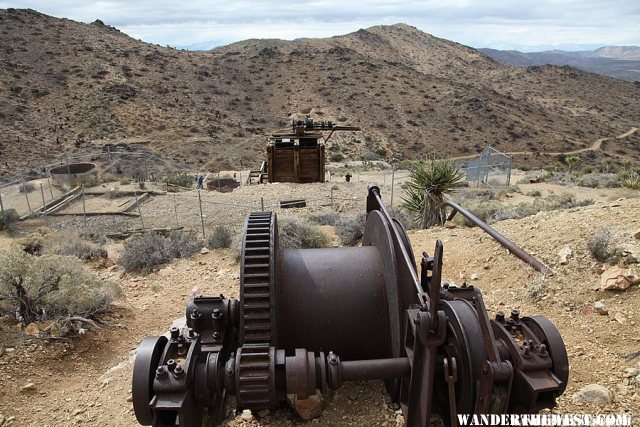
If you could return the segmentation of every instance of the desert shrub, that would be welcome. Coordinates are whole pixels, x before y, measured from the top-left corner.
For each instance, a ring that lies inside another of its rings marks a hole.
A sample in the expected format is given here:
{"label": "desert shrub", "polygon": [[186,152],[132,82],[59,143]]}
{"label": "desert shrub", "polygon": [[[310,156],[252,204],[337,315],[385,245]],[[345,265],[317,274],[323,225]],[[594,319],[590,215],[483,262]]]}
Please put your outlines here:
{"label": "desert shrub", "polygon": [[19,216],[16,210],[14,209],[8,209],[4,210],[4,216],[0,214],[0,230],[4,229],[6,227],[10,224],[18,220]]}
{"label": "desert shrub", "polygon": [[548,293],[548,283],[544,274],[537,274],[529,284],[527,288],[527,293],[530,298],[535,301],[539,300]]}
{"label": "desert shrub", "polygon": [[576,184],[580,186],[592,188],[611,188],[620,187],[621,183],[618,175],[611,173],[589,173],[578,177],[576,180]]}
{"label": "desert shrub", "polygon": [[464,181],[463,172],[450,160],[442,159],[429,162],[417,162],[413,164],[408,181],[402,185],[404,191],[403,200],[403,207],[416,215],[416,223],[419,228],[428,228],[438,224],[444,224],[446,219],[445,209],[442,205],[445,194],[450,192],[457,185]]}
{"label": "desert shrub", "polygon": [[35,190],[35,185],[29,182],[24,182],[19,185],[19,192],[22,193],[29,193]]}
{"label": "desert shrub", "polygon": [[16,316],[24,324],[36,321],[53,320],[68,321],[74,316],[90,318],[109,310],[111,302],[120,295],[120,290],[115,284],[100,280],[77,258],[68,256],[44,255],[40,257],[32,256],[17,248],[13,248],[0,256],[0,313]]}
{"label": "desert shrub", "polygon": [[332,153],[330,156],[330,161],[335,162],[339,162],[343,160],[344,160],[344,155],[341,153]]}
{"label": "desert shrub", "polygon": [[410,214],[405,209],[393,207],[387,209],[391,217],[394,218],[400,222],[406,230],[414,228],[414,220]]}
{"label": "desert shrub", "polygon": [[78,234],[74,233],[63,233],[59,232],[46,241],[44,251],[44,253],[65,256],[73,256],[82,260],[87,260],[103,258],[107,258],[107,253],[102,245],[83,238]]}
{"label": "desert shrub", "polygon": [[363,212],[354,216],[342,217],[336,222],[335,227],[337,236],[339,237],[343,245],[350,246],[354,246],[361,240],[363,236],[366,218],[367,213]]}
{"label": "desert shrub", "polygon": [[217,225],[214,229],[207,241],[209,250],[210,249],[229,248],[232,244],[234,232],[230,228],[223,225]]}
{"label": "desert shrub", "polygon": [[586,243],[589,253],[596,259],[601,262],[607,262],[613,255],[614,250],[613,245],[613,240],[615,233],[609,228],[600,228],[587,238]]}
{"label": "desert shrub", "polygon": [[640,165],[633,168],[629,166],[625,166],[623,170],[618,173],[618,176],[623,187],[633,190],[640,190]]}
{"label": "desert shrub", "polygon": [[278,228],[280,242],[280,246],[284,248],[294,249],[317,248],[327,247],[331,243],[329,238],[317,225],[307,224],[296,218],[284,218],[279,221]]}
{"label": "desert shrub", "polygon": [[152,232],[136,235],[125,242],[123,251],[116,262],[127,271],[149,272],[156,266],[170,262],[174,259],[187,257],[199,251],[202,247],[202,243],[195,238],[191,233],[182,233],[174,230],[167,238],[158,233]]}
{"label": "desert shrub", "polygon": [[193,177],[182,171],[172,171],[167,175],[166,180],[167,183],[173,185],[187,188],[191,188],[194,181]]}
{"label": "desert shrub", "polygon": [[531,197],[541,197],[542,195],[541,191],[539,190],[535,190],[528,192],[524,195]]}
{"label": "desert shrub", "polygon": [[110,188],[104,193],[104,197],[108,199],[114,199],[124,197],[126,194],[119,190],[119,188]]}
{"label": "desert shrub", "polygon": [[335,226],[340,218],[340,214],[336,212],[330,211],[332,212],[319,212],[310,214],[308,218],[311,221],[319,225],[326,225]]}
{"label": "desert shrub", "polygon": [[18,245],[27,253],[31,255],[38,256],[46,254],[66,256],[73,256],[82,260],[87,260],[101,258],[105,258],[107,254],[101,243],[93,242],[82,237],[78,234],[73,232],[57,232],[42,226],[37,231],[30,234],[17,241]]}

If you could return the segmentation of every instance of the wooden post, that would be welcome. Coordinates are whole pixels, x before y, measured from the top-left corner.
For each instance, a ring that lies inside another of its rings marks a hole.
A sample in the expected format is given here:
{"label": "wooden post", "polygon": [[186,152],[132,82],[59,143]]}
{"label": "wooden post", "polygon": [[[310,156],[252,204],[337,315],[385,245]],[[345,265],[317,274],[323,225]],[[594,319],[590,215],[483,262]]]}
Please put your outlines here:
{"label": "wooden post", "polygon": [[174,193],[173,197],[174,205],[174,211],[176,223],[176,228],[179,228],[178,217],[177,206],[176,197]]}
{"label": "wooden post", "polygon": [[112,159],[111,153],[110,146],[107,146],[108,158],[108,159],[111,163]]}
{"label": "wooden post", "polygon": [[330,190],[330,204],[332,208],[334,204],[334,190],[332,187]]}
{"label": "wooden post", "polygon": [[141,214],[140,204],[138,200],[137,193],[134,189],[134,196],[136,203],[137,208],[140,218],[143,231],[145,230],[145,226],[142,213]]}
{"label": "wooden post", "polygon": [[83,209],[83,216],[85,230],[87,227],[86,206],[85,197],[84,184],[81,187],[81,193]]}
{"label": "wooden post", "polygon": [[47,212],[46,202],[45,199],[43,186],[44,185],[40,184],[41,193],[43,206],[42,210],[44,217],[45,221],[45,225],[48,225]]}
{"label": "wooden post", "polygon": [[395,170],[392,166],[392,173],[391,186],[390,205],[391,209],[393,206],[394,189],[395,179]]}
{"label": "wooden post", "polygon": [[200,212],[203,239],[205,239],[206,238],[205,233],[205,229],[203,211],[202,207],[201,192],[199,188],[198,192],[198,196]]}
{"label": "wooden post", "polygon": [[265,198],[261,197],[261,211],[264,211],[264,199]]}
{"label": "wooden post", "polygon": [[28,190],[26,184],[26,182],[22,176],[21,175],[21,179],[25,196],[28,208],[30,213],[33,214],[28,196]]}

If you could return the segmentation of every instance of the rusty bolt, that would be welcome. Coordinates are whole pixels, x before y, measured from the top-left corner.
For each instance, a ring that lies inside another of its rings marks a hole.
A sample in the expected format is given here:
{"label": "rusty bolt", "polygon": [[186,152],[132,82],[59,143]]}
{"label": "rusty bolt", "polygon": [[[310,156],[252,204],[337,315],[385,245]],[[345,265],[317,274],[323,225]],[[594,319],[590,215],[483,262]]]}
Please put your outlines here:
{"label": "rusty bolt", "polygon": [[523,351],[522,356],[526,358],[528,358],[530,355],[530,348],[528,344],[528,343],[525,342],[523,348],[522,346]]}
{"label": "rusty bolt", "polygon": [[214,309],[212,316],[215,319],[219,319],[223,317],[223,312],[222,314],[221,310],[216,308],[217,309]]}
{"label": "rusty bolt", "polygon": [[539,353],[541,357],[547,357],[548,355],[547,348],[545,344],[541,344],[540,346]]}
{"label": "rusty bolt", "polygon": [[156,378],[161,379],[165,378],[168,375],[164,366],[159,366],[156,370]]}
{"label": "rusty bolt", "polygon": [[180,378],[184,376],[185,374],[184,370],[181,365],[176,365],[176,366],[173,373],[176,378]]}
{"label": "rusty bolt", "polygon": [[191,314],[191,319],[195,320],[201,317],[201,315],[198,310],[197,308],[194,308]]}
{"label": "rusty bolt", "polygon": [[515,321],[517,321],[519,318],[520,314],[519,310],[515,309],[511,311],[511,315],[510,317]]}
{"label": "rusty bolt", "polygon": [[173,372],[176,367],[177,364],[175,360],[173,359],[171,359],[167,361],[167,368],[171,371]]}
{"label": "rusty bolt", "polygon": [[217,331],[215,331],[214,333],[213,331],[213,336],[214,340],[218,341],[221,337],[221,333]]}
{"label": "rusty bolt", "polygon": [[329,364],[334,365],[336,365],[338,362],[338,357],[332,352],[330,352],[328,358],[328,360]]}
{"label": "rusty bolt", "polygon": [[170,334],[172,339],[178,339],[179,335],[180,335],[180,331],[178,327],[172,327],[170,330]]}
{"label": "rusty bolt", "polygon": [[188,333],[188,337],[192,339],[196,336],[196,334],[194,330],[190,328],[189,327]]}
{"label": "rusty bolt", "polygon": [[504,312],[500,311],[496,313],[496,321],[502,323],[503,323],[505,319],[505,315]]}

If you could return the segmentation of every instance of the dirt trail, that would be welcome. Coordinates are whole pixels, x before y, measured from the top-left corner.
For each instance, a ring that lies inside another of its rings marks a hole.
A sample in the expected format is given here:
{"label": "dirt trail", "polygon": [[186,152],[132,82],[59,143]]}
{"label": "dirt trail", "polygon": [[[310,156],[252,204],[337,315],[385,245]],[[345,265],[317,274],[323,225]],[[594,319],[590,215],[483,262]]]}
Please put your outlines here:
{"label": "dirt trail", "polygon": [[[548,156],[567,155],[571,155],[578,154],[590,151],[596,151],[600,150],[603,142],[611,139],[611,137],[597,139],[592,145],[587,147],[570,151],[558,152],[541,152],[525,151],[505,152],[504,154],[513,156],[520,155],[544,155]],[[637,127],[632,127],[626,132],[615,137],[615,139],[623,139],[632,135],[639,130]],[[452,160],[465,160],[477,158],[477,155],[469,155],[467,156],[463,156],[453,157]]]}

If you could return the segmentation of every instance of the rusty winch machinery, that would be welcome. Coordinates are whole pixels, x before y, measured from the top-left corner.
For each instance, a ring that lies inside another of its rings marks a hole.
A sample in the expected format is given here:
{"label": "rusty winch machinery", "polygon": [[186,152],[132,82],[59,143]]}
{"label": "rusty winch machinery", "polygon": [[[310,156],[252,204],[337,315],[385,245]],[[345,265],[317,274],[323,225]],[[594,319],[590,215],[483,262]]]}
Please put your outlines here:
{"label": "rusty winch machinery", "polygon": [[479,288],[441,284],[443,245],[438,240],[432,257],[423,252],[419,272],[407,234],[400,222],[391,217],[381,201],[379,187],[370,186],[367,201],[367,218],[361,247],[314,249],[280,249],[276,215],[269,212],[252,213],[246,218],[240,268],[240,300],[222,297],[197,297],[186,304],[187,328],[171,328],[169,336],[146,337],[139,347],[133,371],[133,407],[140,424],[158,426],[185,426],[218,425],[224,417],[226,401],[234,396],[237,409],[259,410],[278,406],[292,396],[303,400],[318,392],[326,394],[348,381],[384,380],[390,399],[400,405],[408,426],[428,426],[431,415],[437,413],[447,425],[456,425],[456,414],[534,413],[544,408],[551,408],[567,385],[569,368],[565,347],[559,332],[545,316],[521,316],[517,310],[489,317]]}

